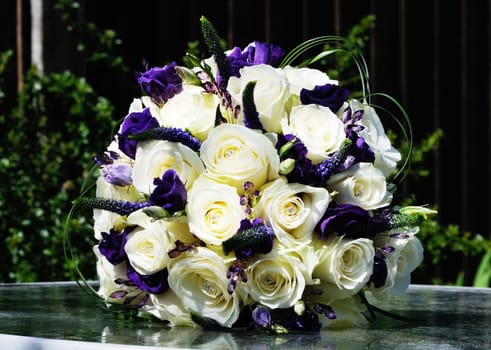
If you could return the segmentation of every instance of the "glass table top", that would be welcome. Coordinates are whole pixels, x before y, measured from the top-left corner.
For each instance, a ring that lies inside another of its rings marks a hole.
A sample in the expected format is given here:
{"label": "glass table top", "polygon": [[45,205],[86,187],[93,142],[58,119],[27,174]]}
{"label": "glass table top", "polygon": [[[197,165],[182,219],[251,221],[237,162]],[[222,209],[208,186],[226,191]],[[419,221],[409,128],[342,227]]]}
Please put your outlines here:
{"label": "glass table top", "polygon": [[390,303],[376,304],[385,310],[419,320],[415,322],[400,321],[380,315],[377,320],[366,327],[337,330],[324,330],[319,333],[264,334],[240,332],[215,332],[192,328],[167,328],[161,322],[142,319],[133,319],[109,312],[98,306],[97,301],[74,282],[55,282],[57,283],[0,284],[0,348],[6,349],[139,349],[144,346],[165,349],[252,349],[256,350],[279,349],[350,349],[491,349],[491,289],[482,288],[412,285],[406,294],[392,299]]}

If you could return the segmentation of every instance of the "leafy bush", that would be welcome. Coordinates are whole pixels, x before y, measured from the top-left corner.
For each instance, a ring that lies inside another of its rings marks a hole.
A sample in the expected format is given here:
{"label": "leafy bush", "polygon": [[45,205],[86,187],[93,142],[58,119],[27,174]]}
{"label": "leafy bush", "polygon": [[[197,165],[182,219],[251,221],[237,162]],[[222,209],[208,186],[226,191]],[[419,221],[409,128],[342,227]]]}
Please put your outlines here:
{"label": "leafy bush", "polygon": [[[8,113],[0,116],[0,128],[4,134],[0,140],[0,174],[3,184],[0,188],[0,236],[5,245],[0,248],[1,269],[0,281],[31,281],[67,279],[70,275],[70,268],[63,254],[63,231],[65,218],[71,207],[71,202],[81,187],[84,171],[91,162],[92,152],[104,146],[115,124],[113,117],[113,107],[108,100],[97,95],[86,81],[68,72],[40,76],[33,67],[25,77],[24,90],[18,95],[18,106]],[[77,244],[88,252],[93,238],[90,223],[82,221],[75,224],[77,232]],[[87,255],[87,260],[80,261],[80,266],[89,275],[93,275],[93,258]]]}

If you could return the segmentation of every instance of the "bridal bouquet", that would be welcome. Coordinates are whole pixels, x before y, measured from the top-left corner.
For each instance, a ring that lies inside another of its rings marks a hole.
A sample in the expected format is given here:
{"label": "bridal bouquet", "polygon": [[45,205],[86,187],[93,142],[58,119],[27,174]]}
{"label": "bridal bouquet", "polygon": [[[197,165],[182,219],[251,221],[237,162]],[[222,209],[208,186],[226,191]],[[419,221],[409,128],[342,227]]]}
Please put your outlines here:
{"label": "bridal bouquet", "polygon": [[99,241],[94,247],[100,284],[97,292],[107,305],[120,304],[168,322],[170,326],[200,326],[206,328],[253,328],[279,332],[359,325],[370,320],[372,308],[364,296],[368,293],[381,300],[404,292],[410,283],[410,274],[423,260],[423,248],[416,235],[419,223],[434,212],[423,207],[397,207],[392,204],[394,186],[388,181],[395,172],[402,155],[392,145],[375,110],[367,101],[354,99],[342,85],[318,69],[290,65],[292,60],[304,52],[301,46],[292,57],[275,45],[256,41],[244,48],[222,49],[219,38],[210,22],[201,18],[202,31],[210,56],[203,60],[189,54],[187,67],[173,62],[161,67],[151,67],[137,76],[144,95],[133,100],[125,117],[107,148],[94,158],[99,170],[95,198],[80,198],[74,203],[93,210],[95,238]]}

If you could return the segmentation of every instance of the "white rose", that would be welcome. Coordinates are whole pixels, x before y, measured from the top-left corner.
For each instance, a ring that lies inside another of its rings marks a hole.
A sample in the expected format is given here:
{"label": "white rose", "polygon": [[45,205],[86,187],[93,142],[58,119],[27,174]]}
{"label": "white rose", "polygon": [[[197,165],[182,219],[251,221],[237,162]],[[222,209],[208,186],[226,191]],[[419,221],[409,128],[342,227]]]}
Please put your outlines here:
{"label": "white rose", "polygon": [[135,297],[131,304],[137,304],[142,300],[138,296],[141,292],[141,290],[133,286],[129,286],[114,282],[119,279],[127,280],[127,266],[125,261],[117,265],[112,264],[100,253],[98,244],[92,248],[97,260],[96,269],[99,280],[99,287],[97,294],[103,298],[106,302],[122,304],[128,298]]}
{"label": "white rose", "polygon": [[355,294],[364,287],[372,275],[375,251],[372,240],[362,238],[351,240],[336,236],[328,238],[326,242],[321,241],[315,243],[321,243],[320,247],[315,251],[319,259],[319,263],[313,271],[313,277],[318,278],[323,282],[337,287],[339,294],[334,288],[332,297],[335,298],[351,296]]}
{"label": "white rose", "polygon": [[193,182],[204,170],[204,168],[197,154],[188,147],[179,143],[164,141],[150,141],[138,143],[133,171],[133,183],[140,193],[150,194],[156,186],[153,184],[154,178],[161,178],[164,173],[170,169],[174,169],[188,191]]}
{"label": "white rose", "polygon": [[305,67],[301,68],[288,66],[283,69],[286,75],[290,88],[290,99],[292,106],[300,105],[300,91],[303,89],[312,90],[316,86],[322,86],[327,84],[338,85],[338,81],[329,79],[326,73],[319,70]]}
{"label": "white rose", "polygon": [[350,106],[354,111],[362,109],[364,112],[363,116],[357,124],[364,126],[364,129],[358,132],[358,135],[363,138],[375,155],[375,160],[374,164],[376,168],[380,169],[387,178],[395,169],[398,163],[401,159],[401,154],[397,149],[393,147],[385,131],[382,123],[374,108],[366,104],[363,104],[356,100],[350,100]]}
{"label": "white rose", "polygon": [[181,254],[178,258],[172,259],[169,266],[169,274],[168,281],[170,287],[179,298],[188,311],[214,320],[224,327],[230,327],[235,323],[239,316],[241,309],[242,299],[240,291],[240,285],[231,295],[228,291],[228,287],[229,281],[227,277],[227,268],[221,256],[212,250],[204,247],[198,247],[194,251]]}
{"label": "white rose", "polygon": [[141,209],[130,214],[127,219],[127,226],[136,226],[127,236],[127,240],[124,249],[127,255],[131,265],[137,272],[143,275],[151,275],[164,269],[167,265],[169,258],[167,253],[174,247],[169,238],[169,234],[166,228],[164,220],[155,220],[145,214]]}
{"label": "white rose", "polygon": [[330,110],[330,108],[319,105],[311,104],[306,105],[301,105],[293,107],[290,114],[289,123],[285,121],[282,122],[283,134],[292,134],[298,137],[304,144],[308,151],[307,157],[315,164],[317,164],[328,158],[330,154],[338,150],[338,149],[346,137],[344,129],[344,125],[337,115]]}
{"label": "white rose", "polygon": [[424,249],[419,239],[415,236],[410,236],[406,245],[400,252],[397,261],[397,272],[394,279],[394,286],[391,292],[394,295],[399,295],[404,293],[409,286],[411,279],[411,274],[422,262],[424,257],[423,253]]}
{"label": "white rose", "polygon": [[[101,232],[109,233],[112,228],[120,232],[124,229],[126,218],[116,213],[110,211],[99,209],[93,209],[94,229],[94,235],[97,240],[101,240],[102,238]],[[133,186],[120,187],[108,183],[100,176],[96,182],[96,197],[117,200],[137,201],[140,197],[136,190]]]}
{"label": "white rose", "polygon": [[186,207],[186,212],[190,230],[194,235],[203,241],[208,244],[219,245],[225,240],[236,234],[240,226],[240,221],[246,217],[245,213],[240,203],[240,197],[234,187],[228,185],[215,182],[207,178],[202,176],[195,181],[188,195],[188,203]]}
{"label": "white rose", "polygon": [[301,299],[306,283],[304,275],[306,267],[296,254],[291,254],[286,251],[274,250],[266,255],[262,255],[252,264],[247,269],[248,280],[246,284],[248,293],[252,299],[269,308],[288,308],[293,306],[297,301]]}
{"label": "white rose", "polygon": [[390,204],[393,196],[387,189],[386,179],[382,172],[370,163],[358,163],[350,167],[347,171],[336,174],[329,179],[327,189],[338,192],[333,199],[339,204],[343,204],[347,203],[356,205],[366,210],[371,210],[384,207]]}
{"label": "white rose", "polygon": [[179,128],[189,131],[194,136],[202,141],[206,139],[209,132],[214,126],[216,115],[216,109],[220,102],[218,96],[214,94],[205,92],[201,87],[185,84],[183,91],[166,102],[160,111],[160,116],[159,121],[162,125]]}
{"label": "white rose", "polygon": [[424,250],[420,241],[415,235],[420,228],[416,228],[402,232],[396,230],[392,231],[376,236],[376,245],[382,247],[390,247],[394,250],[389,252],[384,252],[385,261],[388,274],[384,285],[380,288],[376,288],[371,284],[369,289],[376,298],[382,300],[389,300],[392,295],[400,295],[406,291],[411,281],[411,273],[420,265],[424,258],[423,254]]}
{"label": "white rose", "polygon": [[252,81],[256,81],[253,96],[256,109],[259,114],[259,118],[264,129],[269,132],[279,133],[281,131],[280,124],[280,120],[286,117],[285,105],[289,96],[288,84],[285,76],[282,70],[265,64],[258,64],[260,65],[248,66],[240,69],[240,77],[230,77],[227,88],[231,95],[236,101],[238,105],[242,105],[242,100],[243,92],[248,83]]}
{"label": "white rose", "polygon": [[185,308],[181,301],[170,288],[163,293],[159,294],[150,294],[150,300],[152,304],[145,307],[145,311],[162,320],[167,320],[172,327],[187,326],[196,326],[196,324],[192,321],[190,313]]}
{"label": "white rose", "polygon": [[206,174],[215,181],[233,186],[238,190],[239,194],[243,194],[243,186],[246,181],[250,181],[258,188],[265,183],[278,177],[279,157],[270,139],[266,136],[260,133],[239,125],[227,124],[222,124],[212,129],[207,140],[202,143],[201,150],[201,158],[206,168]]}
{"label": "white rose", "polygon": [[321,218],[329,204],[330,198],[329,193],[325,188],[313,187],[297,183],[287,183],[286,179],[282,177],[274,181],[267,184],[260,189],[261,194],[260,199],[256,206],[254,207],[255,213],[258,217],[263,217],[268,224],[272,226],[276,236],[280,242],[289,247],[296,246],[300,244],[307,244],[311,243],[313,231],[316,225]]}
{"label": "white rose", "polygon": [[[368,319],[362,314],[368,310],[357,295],[334,300],[330,296],[330,288],[326,288],[326,284],[322,284],[310,287],[306,291],[310,299],[323,307],[329,307],[328,313],[332,312],[335,316],[335,318],[329,318],[323,314],[319,314],[319,321],[322,325],[322,328],[328,328],[335,329],[346,328],[356,326],[368,325]],[[310,293],[313,289],[316,293]]]}

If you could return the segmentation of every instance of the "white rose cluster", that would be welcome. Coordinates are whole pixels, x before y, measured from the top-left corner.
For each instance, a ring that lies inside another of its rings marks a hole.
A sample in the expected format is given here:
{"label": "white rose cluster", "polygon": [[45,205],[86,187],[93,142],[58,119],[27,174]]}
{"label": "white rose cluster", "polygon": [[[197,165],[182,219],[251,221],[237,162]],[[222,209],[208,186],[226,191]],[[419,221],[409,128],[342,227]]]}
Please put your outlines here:
{"label": "white rose cluster", "polygon": [[[255,41],[244,49],[236,48],[226,52],[215,49],[207,60],[193,59],[188,67],[171,64],[150,69],[137,76],[145,96],[133,101],[113,140],[103,154],[93,157],[100,168],[96,198],[81,199],[77,202],[93,209],[95,238],[99,241],[94,248],[100,282],[99,295],[109,303],[132,305],[174,326],[210,326],[233,328],[249,316],[249,325],[278,331],[359,325],[367,322],[363,312],[367,307],[360,295],[367,292],[385,301],[391,294],[402,293],[409,285],[411,272],[421,263],[423,248],[416,235],[419,221],[434,212],[417,206],[405,211],[391,208],[393,194],[388,190],[390,175],[394,173],[401,155],[390,142],[374,109],[368,103],[349,98],[349,92],[320,70],[281,63],[285,55],[278,46]],[[211,29],[206,20],[201,25]]]}

